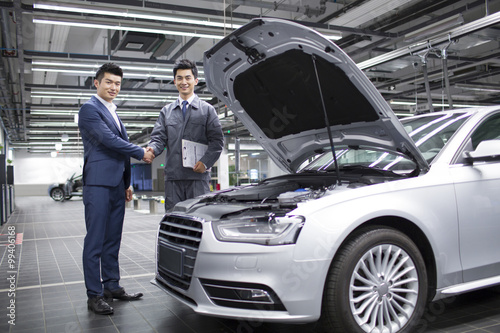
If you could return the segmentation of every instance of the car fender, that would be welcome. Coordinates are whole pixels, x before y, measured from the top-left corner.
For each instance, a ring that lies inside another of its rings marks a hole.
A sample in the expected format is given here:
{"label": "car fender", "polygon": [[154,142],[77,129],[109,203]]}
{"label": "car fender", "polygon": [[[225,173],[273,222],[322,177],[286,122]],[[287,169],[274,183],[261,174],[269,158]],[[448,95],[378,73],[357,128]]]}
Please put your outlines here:
{"label": "car fender", "polygon": [[56,183],[49,185],[48,190],[48,192],[49,196],[52,190],[53,189],[58,187],[62,189],[64,192],[64,184],[61,184]]}
{"label": "car fender", "polygon": [[[412,223],[426,236],[432,250],[438,275],[443,277],[436,282],[438,287],[442,287],[462,282],[459,252],[459,236],[457,220],[457,211],[453,185],[441,177],[439,186],[435,184],[439,182],[430,172],[422,177],[409,179],[344,191],[339,195],[331,195],[302,205],[290,214],[305,216],[306,220],[294,250],[294,259],[298,261],[307,260],[332,260],[340,246],[355,230],[376,219],[387,217],[403,219]],[[450,257],[448,253],[456,253],[457,256]]]}

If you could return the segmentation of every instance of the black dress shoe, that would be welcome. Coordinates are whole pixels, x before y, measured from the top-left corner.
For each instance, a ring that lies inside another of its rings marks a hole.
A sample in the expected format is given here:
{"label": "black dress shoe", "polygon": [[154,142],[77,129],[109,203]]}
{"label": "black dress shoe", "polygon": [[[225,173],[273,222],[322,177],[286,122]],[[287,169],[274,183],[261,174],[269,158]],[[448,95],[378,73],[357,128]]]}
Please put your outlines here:
{"label": "black dress shoe", "polygon": [[121,288],[116,290],[111,291],[106,289],[104,289],[104,297],[107,302],[112,302],[114,298],[117,299],[122,300],[126,300],[130,301],[132,300],[136,300],[142,297],[144,293],[139,293],[129,294],[123,289],[125,288]]}
{"label": "black dress shoe", "polygon": [[89,297],[87,302],[88,306],[88,309],[92,311],[96,314],[105,315],[113,314],[114,311],[112,307],[104,300],[103,296],[96,296],[94,297]]}

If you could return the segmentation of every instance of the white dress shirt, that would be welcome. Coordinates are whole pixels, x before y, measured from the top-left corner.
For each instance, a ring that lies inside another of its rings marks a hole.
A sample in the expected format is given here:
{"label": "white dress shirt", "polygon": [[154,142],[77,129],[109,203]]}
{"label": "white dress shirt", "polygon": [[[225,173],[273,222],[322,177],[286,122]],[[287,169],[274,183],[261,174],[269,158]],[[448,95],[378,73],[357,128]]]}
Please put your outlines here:
{"label": "white dress shirt", "polygon": [[116,112],[117,107],[114,103],[108,102],[106,101],[96,94],[94,96],[107,108],[115,121],[120,132],[121,132],[121,124]]}

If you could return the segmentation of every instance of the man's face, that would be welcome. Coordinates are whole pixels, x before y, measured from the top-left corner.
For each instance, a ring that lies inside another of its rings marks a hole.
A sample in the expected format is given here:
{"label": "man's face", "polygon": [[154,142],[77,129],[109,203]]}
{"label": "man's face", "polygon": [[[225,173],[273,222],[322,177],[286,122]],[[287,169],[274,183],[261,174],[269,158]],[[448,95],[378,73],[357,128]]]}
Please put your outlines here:
{"label": "man's face", "polygon": [[94,80],[94,83],[97,89],[97,95],[103,99],[108,102],[112,102],[113,100],[118,94],[120,90],[122,78],[120,76],[109,73],[106,72],[100,82],[98,80]]}
{"label": "man's face", "polygon": [[174,83],[180,94],[184,99],[187,99],[193,95],[195,85],[198,83],[198,79],[195,79],[191,69],[177,69],[176,75],[174,79]]}

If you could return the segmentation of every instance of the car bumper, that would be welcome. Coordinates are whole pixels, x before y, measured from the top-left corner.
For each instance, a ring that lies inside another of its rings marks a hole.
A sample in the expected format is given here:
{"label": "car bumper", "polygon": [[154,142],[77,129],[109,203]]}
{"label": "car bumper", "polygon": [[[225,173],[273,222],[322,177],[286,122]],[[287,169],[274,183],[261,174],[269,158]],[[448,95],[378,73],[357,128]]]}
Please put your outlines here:
{"label": "car bumper", "polygon": [[218,242],[213,238],[201,245],[198,252],[192,278],[189,287],[185,290],[173,285],[163,278],[157,269],[155,278],[151,282],[172,296],[190,307],[197,313],[214,316],[235,319],[247,319],[278,322],[303,323],[317,320],[320,315],[324,281],[329,265],[329,260],[306,260],[296,261],[292,257],[295,245],[273,246],[264,246],[249,244]]}

